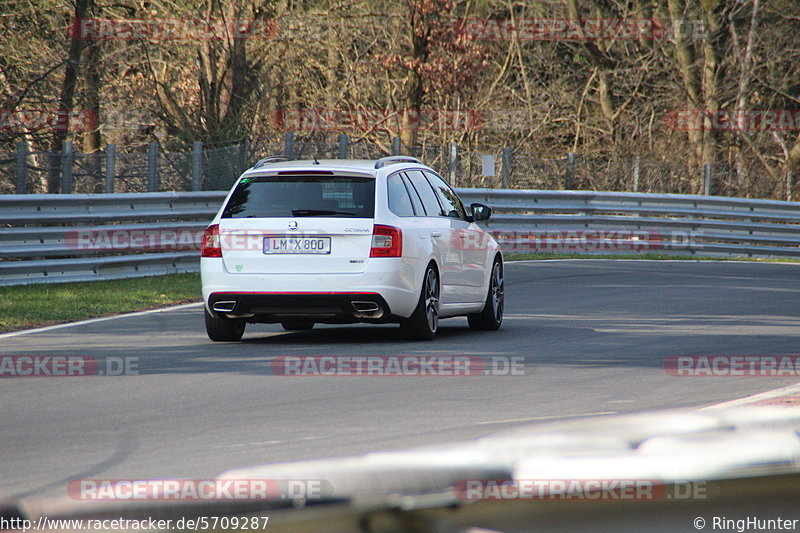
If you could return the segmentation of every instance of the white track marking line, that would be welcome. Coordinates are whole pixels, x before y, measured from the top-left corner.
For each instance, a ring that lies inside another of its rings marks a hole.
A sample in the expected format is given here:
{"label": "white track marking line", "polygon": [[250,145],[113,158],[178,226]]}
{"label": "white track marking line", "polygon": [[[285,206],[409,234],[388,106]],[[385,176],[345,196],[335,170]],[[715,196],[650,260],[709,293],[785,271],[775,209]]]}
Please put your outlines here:
{"label": "white track marking line", "polygon": [[723,263],[746,264],[756,264],[795,265],[800,266],[800,262],[786,261],[765,261],[727,260],[721,259],[717,260],[711,259],[676,259],[672,260],[664,259],[632,259],[621,258],[617,259],[603,258],[594,258],[588,257],[586,258],[537,259],[530,259],[518,260],[506,258],[505,263],[508,265],[518,263],[541,263],[586,261],[587,262],[637,262],[644,263],[648,262],[653,263]]}
{"label": "white track marking line", "polygon": [[8,338],[23,335],[44,332],[59,329],[101,322],[123,318],[126,318],[158,313],[185,309],[203,305],[201,301],[162,308],[148,310],[85,320],[60,324],[38,328],[0,334],[0,339]]}
{"label": "white track marking line", "polygon": [[544,420],[568,418],[581,417],[598,416],[615,414],[619,411],[603,411],[605,412],[584,413],[565,415],[559,415],[545,416],[508,419],[489,421],[477,422],[476,425],[484,425],[520,422]]}
{"label": "white track marking line", "polygon": [[790,394],[800,394],[800,383],[783,387],[737,399],[715,404],[699,409],[701,411],[706,410],[721,409],[745,405],[762,401],[781,397]]}

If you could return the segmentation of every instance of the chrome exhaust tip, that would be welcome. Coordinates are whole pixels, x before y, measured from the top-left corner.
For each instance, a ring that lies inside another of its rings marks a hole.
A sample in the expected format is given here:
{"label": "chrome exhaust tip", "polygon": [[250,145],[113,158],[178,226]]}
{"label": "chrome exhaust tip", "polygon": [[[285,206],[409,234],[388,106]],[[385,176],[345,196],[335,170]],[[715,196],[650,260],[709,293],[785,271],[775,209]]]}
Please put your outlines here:
{"label": "chrome exhaust tip", "polygon": [[231,313],[236,305],[236,301],[218,301],[213,304],[212,308],[215,312],[226,313]]}
{"label": "chrome exhaust tip", "polygon": [[373,301],[351,301],[351,304],[355,310],[353,314],[354,317],[362,319],[379,319],[384,315],[384,311],[380,305]]}
{"label": "chrome exhaust tip", "polygon": [[357,312],[362,312],[366,313],[373,312],[380,310],[380,306],[376,302],[370,301],[352,301],[351,303]]}

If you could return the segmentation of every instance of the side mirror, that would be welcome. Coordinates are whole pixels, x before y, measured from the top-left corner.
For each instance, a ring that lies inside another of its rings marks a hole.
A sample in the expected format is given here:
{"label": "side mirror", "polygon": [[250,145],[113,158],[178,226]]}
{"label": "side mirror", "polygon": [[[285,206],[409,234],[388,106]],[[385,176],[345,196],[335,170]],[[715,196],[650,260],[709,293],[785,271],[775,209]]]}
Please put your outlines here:
{"label": "side mirror", "polygon": [[483,221],[487,220],[491,217],[492,211],[490,207],[483,204],[477,203],[472,203],[470,207],[474,221]]}

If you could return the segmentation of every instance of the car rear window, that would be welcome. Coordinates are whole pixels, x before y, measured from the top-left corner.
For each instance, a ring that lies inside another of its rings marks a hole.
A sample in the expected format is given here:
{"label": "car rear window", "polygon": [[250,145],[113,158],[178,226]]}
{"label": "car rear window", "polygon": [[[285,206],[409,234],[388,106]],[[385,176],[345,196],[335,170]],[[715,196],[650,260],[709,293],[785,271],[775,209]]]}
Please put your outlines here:
{"label": "car rear window", "polygon": [[224,209],[221,218],[256,218],[313,216],[322,217],[341,217],[374,218],[374,209],[375,183],[373,178],[364,178],[345,176],[315,176],[294,175],[284,176],[245,178],[239,182]]}

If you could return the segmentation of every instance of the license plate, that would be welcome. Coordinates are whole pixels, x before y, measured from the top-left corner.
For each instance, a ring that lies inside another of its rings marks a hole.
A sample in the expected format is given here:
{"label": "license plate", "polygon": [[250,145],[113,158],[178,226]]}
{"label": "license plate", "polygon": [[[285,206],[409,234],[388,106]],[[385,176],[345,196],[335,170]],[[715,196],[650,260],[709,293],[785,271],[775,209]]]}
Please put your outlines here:
{"label": "license plate", "polygon": [[273,236],[264,238],[263,251],[264,254],[330,254],[331,250],[331,237],[297,237]]}

